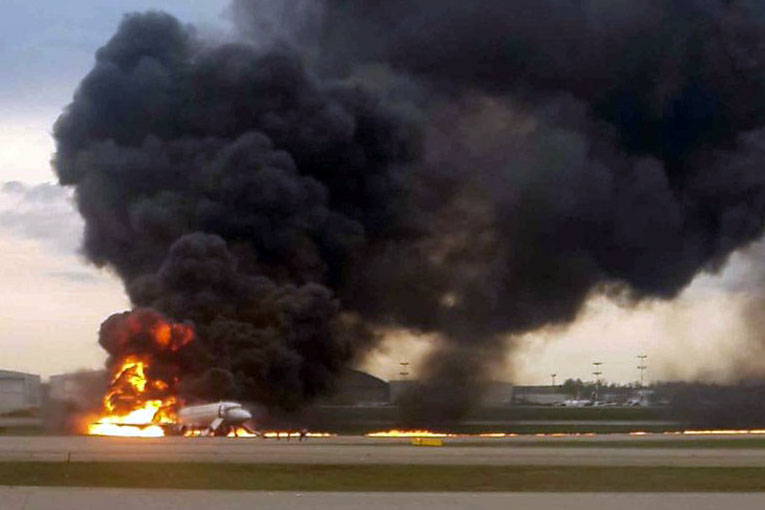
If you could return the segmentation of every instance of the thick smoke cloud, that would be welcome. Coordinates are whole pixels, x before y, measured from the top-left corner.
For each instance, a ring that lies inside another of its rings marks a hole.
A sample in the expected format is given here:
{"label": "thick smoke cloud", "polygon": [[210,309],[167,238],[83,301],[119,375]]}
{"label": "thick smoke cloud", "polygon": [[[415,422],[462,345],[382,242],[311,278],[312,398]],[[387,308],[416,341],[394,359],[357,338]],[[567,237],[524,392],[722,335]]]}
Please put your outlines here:
{"label": "thick smoke cloud", "polygon": [[594,292],[606,292],[627,300],[675,297],[700,271],[721,268],[730,253],[760,237],[765,217],[764,144],[765,140],[765,9],[753,2],[711,0],[638,2],[589,0],[536,2],[423,0],[289,0],[268,3],[276,18],[263,19],[263,2],[239,0],[231,6],[243,35],[262,44],[266,20],[279,50],[265,50],[246,44],[211,47],[167,14],[128,15],[113,39],[98,52],[96,65],[55,127],[58,148],[55,163],[62,184],[76,187],[78,204],[86,220],[85,253],[97,264],[112,267],[125,280],[134,304],[155,307],[174,318],[193,320],[217,370],[230,374],[232,390],[276,406],[293,407],[329,388],[339,368],[372,344],[376,326],[395,326],[441,333],[442,344],[425,368],[423,393],[409,401],[431,400],[449,409],[428,416],[455,420],[505,351],[506,336],[575,320],[583,302]]}
{"label": "thick smoke cloud", "polygon": [[[730,253],[761,236],[765,206],[762,165],[765,69],[763,65],[765,9],[756,2],[691,1],[605,2],[594,0],[525,3],[487,0],[479,2],[434,1],[324,1],[324,31],[316,42],[324,48],[319,66],[324,72],[353,74],[358,67],[374,63],[419,80],[437,99],[426,106],[438,125],[458,126],[454,132],[429,140],[440,168],[454,163],[466,173],[461,180],[484,190],[476,201],[493,204],[461,215],[465,224],[485,226],[494,238],[491,255],[483,257],[482,300],[472,293],[470,300],[486,316],[470,313],[484,324],[498,322],[484,337],[491,343],[492,332],[521,332],[574,319],[584,298],[593,291],[617,292],[630,299],[673,298],[700,271],[721,268]],[[438,352],[431,365],[435,380],[451,378]],[[459,344],[482,345],[473,338]],[[448,121],[442,122],[445,102]]]}
{"label": "thick smoke cloud", "polygon": [[359,89],[316,82],[293,54],[279,53],[262,54],[243,44],[206,49],[194,38],[192,30],[165,13],[126,16],[116,36],[97,53],[97,63],[54,128],[58,144],[55,165],[62,184],[75,186],[77,203],[86,221],[84,251],[93,262],[113,268],[125,281],[131,298],[137,306],[152,306],[175,319],[193,319],[215,369],[227,371],[235,383],[232,396],[256,399],[275,406],[293,407],[330,388],[335,374],[372,339],[352,314],[343,310],[331,289],[345,286],[357,259],[374,239],[397,236],[400,190],[398,165],[414,157],[411,128]]}

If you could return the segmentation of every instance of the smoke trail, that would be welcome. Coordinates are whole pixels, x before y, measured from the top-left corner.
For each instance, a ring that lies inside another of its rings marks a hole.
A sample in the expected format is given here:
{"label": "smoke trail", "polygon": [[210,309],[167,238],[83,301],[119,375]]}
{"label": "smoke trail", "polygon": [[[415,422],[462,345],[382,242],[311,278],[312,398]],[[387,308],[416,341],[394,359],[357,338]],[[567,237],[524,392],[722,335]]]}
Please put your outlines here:
{"label": "smoke trail", "polygon": [[[98,52],[95,66],[56,125],[56,168],[62,184],[76,187],[79,208],[86,220],[85,253],[97,264],[112,267],[125,281],[134,304],[156,308],[176,319],[192,319],[217,369],[230,374],[234,390],[276,406],[294,407],[328,388],[339,368],[372,344],[377,325],[441,333],[443,346],[426,366],[424,394],[460,391],[464,398],[442,399],[440,418],[457,418],[503,352],[506,336],[575,320],[584,300],[594,292],[610,292],[632,300],[675,297],[700,271],[720,269],[731,252],[761,237],[765,215],[765,182],[762,171],[765,116],[765,9],[753,2],[652,0],[647,2],[585,0],[526,2],[286,0],[270,3],[272,13],[299,13],[296,24],[269,31],[282,42],[278,50],[256,49],[248,43],[210,47],[167,14],[128,15],[114,38]],[[261,2],[240,0],[232,5],[244,35],[263,42]]]}

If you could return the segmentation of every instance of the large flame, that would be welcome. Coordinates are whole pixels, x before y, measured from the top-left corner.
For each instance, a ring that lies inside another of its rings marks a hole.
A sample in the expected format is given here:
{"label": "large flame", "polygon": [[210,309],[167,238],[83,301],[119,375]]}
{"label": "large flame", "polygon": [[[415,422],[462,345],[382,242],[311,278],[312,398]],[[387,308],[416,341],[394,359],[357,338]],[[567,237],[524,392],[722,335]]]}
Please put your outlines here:
{"label": "large flame", "polygon": [[[130,356],[122,363],[112,379],[112,383],[103,400],[105,414],[88,426],[88,434],[95,435],[144,437],[158,437],[164,435],[164,429],[157,424],[168,424],[176,422],[175,410],[178,400],[171,395],[161,399],[154,398],[146,400],[142,397],[147,394],[147,388],[153,388],[160,391],[167,390],[170,386],[160,379],[148,380],[145,372],[149,363]],[[126,412],[117,409],[118,402],[123,409],[126,400],[134,403],[131,409]]]}
{"label": "large flame", "polygon": [[366,434],[367,437],[376,438],[411,438],[424,437],[437,438],[454,437],[457,435],[452,434],[422,430],[407,430],[391,429],[393,430],[375,432]]}
{"label": "large flame", "polygon": [[[177,375],[164,379],[151,373],[152,360],[149,355],[129,354],[115,364],[111,374],[111,383],[103,399],[103,414],[87,426],[87,433],[93,435],[140,437],[158,437],[166,434],[162,424],[172,424],[177,421],[176,410],[181,403],[175,394],[175,388],[178,382]],[[160,352],[176,352],[194,339],[194,330],[189,326],[160,322],[154,325],[148,330],[155,349]],[[143,330],[137,320],[131,317],[128,321],[125,335],[138,334]]]}

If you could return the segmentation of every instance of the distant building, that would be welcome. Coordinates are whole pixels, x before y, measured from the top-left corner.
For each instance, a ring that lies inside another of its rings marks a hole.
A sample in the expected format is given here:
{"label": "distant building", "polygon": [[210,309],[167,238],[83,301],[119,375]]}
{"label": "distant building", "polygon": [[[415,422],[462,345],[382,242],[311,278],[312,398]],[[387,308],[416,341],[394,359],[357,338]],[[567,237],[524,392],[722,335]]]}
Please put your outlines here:
{"label": "distant building", "polygon": [[92,371],[82,371],[56,375],[51,376],[49,382],[49,399],[54,401],[65,402],[69,403],[81,408],[88,408],[99,402],[103,396],[107,388],[108,382],[108,373],[104,370],[94,370]]}
{"label": "distant building", "polygon": [[567,395],[561,386],[516,386],[513,390],[512,401],[514,405],[554,405],[561,404],[571,396]]}
{"label": "distant building", "polygon": [[4,370],[0,370],[0,413],[38,408],[40,405],[40,376],[26,373]]}
{"label": "distant building", "polygon": [[412,389],[417,385],[417,380],[392,380],[389,382],[390,394],[390,402],[394,404],[398,402],[402,396]]}
{"label": "distant building", "polygon": [[[512,405],[513,397],[513,384],[500,381],[490,381],[480,395],[480,405],[487,406],[505,406]],[[407,392],[413,390],[420,382],[416,380],[393,380],[389,382],[390,388],[391,402],[395,403]]]}
{"label": "distant building", "polygon": [[623,405],[650,405],[652,398],[652,392],[648,390],[642,390],[625,386],[603,386],[598,388],[596,395],[594,384],[573,397],[570,389],[563,386],[546,386],[516,386],[513,391],[513,404],[518,405],[556,405],[560,404],[575,405],[587,405],[588,402],[594,404],[601,403]]}
{"label": "distant building", "polygon": [[485,406],[508,406],[513,404],[514,387],[512,383],[497,381],[492,381],[488,383],[481,396],[481,404]]}
{"label": "distant building", "polygon": [[604,387],[599,389],[599,400],[608,403],[623,405],[627,404],[630,400],[638,394],[638,392],[635,388],[627,387]]}
{"label": "distant building", "polygon": [[640,406],[642,407],[654,405],[656,404],[655,394],[654,390],[643,388],[636,390],[631,394],[626,402],[627,405],[632,406]]}
{"label": "distant building", "polygon": [[360,406],[375,405],[384,405],[389,403],[391,399],[390,389],[389,384],[385,381],[362,371],[347,369],[340,377],[337,384],[335,393],[321,403],[336,405],[356,405]]}

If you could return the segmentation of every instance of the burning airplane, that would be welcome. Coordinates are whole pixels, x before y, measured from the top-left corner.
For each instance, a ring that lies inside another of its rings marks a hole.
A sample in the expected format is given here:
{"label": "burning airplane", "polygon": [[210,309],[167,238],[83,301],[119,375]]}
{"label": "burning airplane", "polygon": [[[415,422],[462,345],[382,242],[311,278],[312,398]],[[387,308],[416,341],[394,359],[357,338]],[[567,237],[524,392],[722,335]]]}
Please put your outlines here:
{"label": "burning airplane", "polygon": [[101,338],[120,391],[107,396],[105,418],[141,411],[163,420],[173,418],[184,394],[201,401],[246,398],[272,408],[294,410],[331,389],[343,367],[367,353],[387,330],[430,333],[438,338],[421,371],[422,391],[408,401],[422,414],[415,425],[460,419],[516,336],[577,320],[587,299],[599,292],[618,297],[623,304],[676,297],[700,272],[718,270],[732,253],[761,238],[765,225],[765,43],[765,9],[759,2],[689,1],[611,2],[539,0],[533,9],[509,0],[370,1],[320,0],[311,3],[321,14],[285,16],[278,43],[264,44],[263,6],[302,5],[294,1],[233,0],[238,42],[221,44],[199,39],[204,35],[161,11],[126,15],[115,35],[96,54],[95,63],[54,127],[56,172],[61,185],[71,187],[85,223],[83,254],[97,266],[108,268],[122,279],[133,306],[165,316],[171,326],[125,352],[107,334]]}

